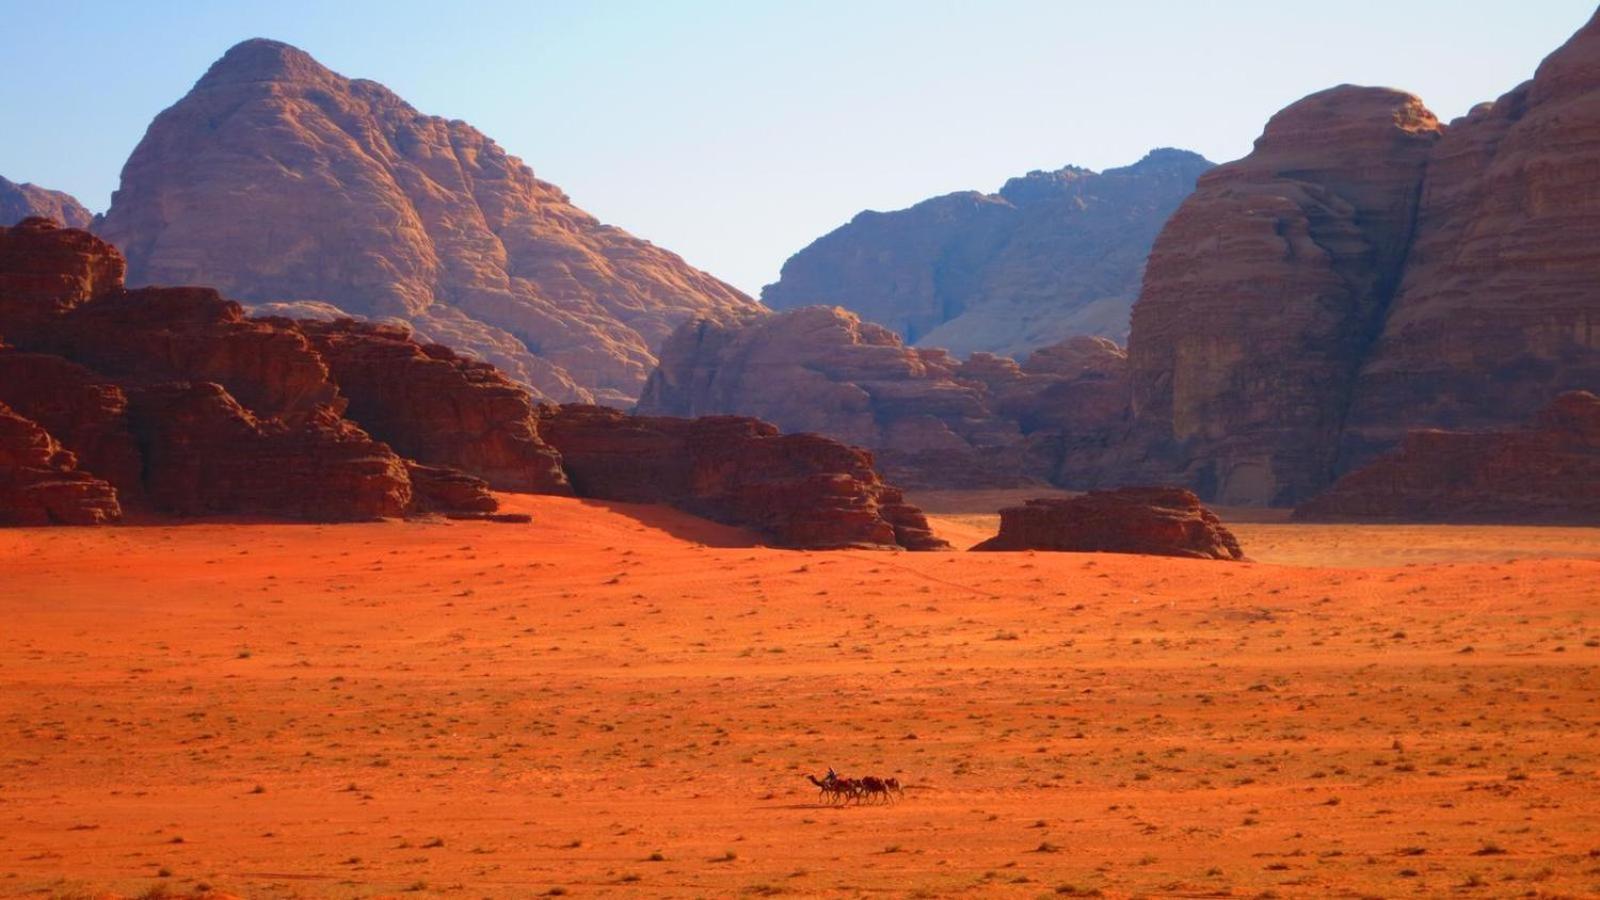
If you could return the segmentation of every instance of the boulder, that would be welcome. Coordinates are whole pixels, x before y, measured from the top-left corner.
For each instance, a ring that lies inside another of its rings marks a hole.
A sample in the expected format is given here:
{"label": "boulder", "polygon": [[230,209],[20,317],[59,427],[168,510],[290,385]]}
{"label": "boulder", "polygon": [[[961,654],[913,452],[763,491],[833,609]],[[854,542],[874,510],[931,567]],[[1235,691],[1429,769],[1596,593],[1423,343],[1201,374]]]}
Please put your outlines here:
{"label": "boulder", "polygon": [[820,549],[857,547],[923,550],[948,548],[947,544],[931,535],[925,516],[878,476],[868,453],[813,434],[780,434],[776,427],[752,418],[715,416],[692,419],[628,415],[618,410],[592,406],[541,406],[539,430],[560,453],[573,488],[579,496],[627,502],[669,504],[699,516],[760,531],[782,547]]}
{"label": "boulder", "polygon": [[1236,538],[1193,492],[1175,487],[1133,487],[1090,492],[1077,497],[1034,499],[1023,505],[1002,509],[999,534],[971,549],[975,551],[1010,551],[1031,550],[1124,553],[1238,561],[1245,558]]}
{"label": "boulder", "polygon": [[1570,392],[1560,395],[1525,426],[1510,429],[1475,431],[1414,430],[1398,449],[1340,478],[1328,490],[1295,508],[1294,519],[1304,521],[1496,522],[1600,525],[1600,398],[1589,392]]}

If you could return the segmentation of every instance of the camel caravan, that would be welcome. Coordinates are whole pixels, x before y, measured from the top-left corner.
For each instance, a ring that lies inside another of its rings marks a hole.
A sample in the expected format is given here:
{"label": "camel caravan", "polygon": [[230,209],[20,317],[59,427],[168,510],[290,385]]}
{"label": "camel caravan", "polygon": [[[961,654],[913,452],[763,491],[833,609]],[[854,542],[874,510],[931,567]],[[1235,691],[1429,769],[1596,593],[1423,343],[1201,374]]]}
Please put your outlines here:
{"label": "camel caravan", "polygon": [[819,789],[819,801],[839,805],[854,803],[858,804],[871,802],[888,803],[904,797],[904,790],[896,777],[881,778],[869,775],[858,778],[841,777],[831,767],[822,779],[809,774],[805,777]]}

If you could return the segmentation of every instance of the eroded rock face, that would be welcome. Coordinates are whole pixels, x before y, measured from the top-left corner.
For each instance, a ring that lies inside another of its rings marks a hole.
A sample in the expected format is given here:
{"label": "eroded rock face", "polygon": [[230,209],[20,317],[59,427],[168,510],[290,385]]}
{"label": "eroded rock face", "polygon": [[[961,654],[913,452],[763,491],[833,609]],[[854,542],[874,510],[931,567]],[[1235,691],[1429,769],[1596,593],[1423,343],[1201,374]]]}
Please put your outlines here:
{"label": "eroded rock face", "polygon": [[1600,397],[1588,392],[1569,392],[1560,396],[1523,427],[1493,431],[1416,430],[1408,435],[1400,448],[1342,477],[1326,491],[1296,508],[1294,518],[1309,521],[1372,521],[1541,523],[1600,524]]}
{"label": "eroded rock face", "polygon": [[63,229],[51,220],[34,217],[6,229],[0,245],[0,336],[15,338],[18,332],[66,311],[99,294],[122,286],[125,267],[124,260],[114,247],[81,230]]}
{"label": "eroded rock face", "polygon": [[[50,521],[108,521],[112,513],[75,514],[55,501],[40,507],[39,485],[50,486],[49,498],[78,498],[92,510],[104,507],[100,480],[74,467],[78,461],[94,465],[87,471],[114,483],[122,502],[176,515],[247,514],[329,520],[368,519],[425,510],[484,512],[496,504],[485,482],[453,470],[411,464],[340,415],[346,403],[321,355],[294,323],[246,319],[239,306],[207,288],[124,289],[121,258],[112,247],[86,233],[31,219],[17,228],[0,228],[0,324],[17,347],[0,346],[0,399],[49,439],[53,462],[0,460],[0,481],[29,488],[0,497],[8,521],[39,521],[44,507]],[[410,368],[389,373],[398,382],[417,376]],[[463,402],[460,396],[446,396],[440,402]]]}
{"label": "eroded rock face", "polygon": [[96,525],[117,521],[122,514],[115,490],[109,483],[77,468],[75,457],[35,422],[0,403],[0,525]]}
{"label": "eroded rock face", "polygon": [[714,416],[693,419],[635,416],[603,407],[568,405],[541,408],[540,431],[561,454],[568,475],[578,496],[629,502],[669,504],[703,517],[764,532],[779,546],[799,548],[900,547],[916,550],[943,549],[949,545],[931,535],[922,512],[904,502],[901,492],[880,480],[867,453],[813,434],[780,434],[774,426],[751,418]]}
{"label": "eroded rock face", "polygon": [[1360,371],[1345,434],[1343,468],[1358,465],[1395,444],[1409,428],[1483,429],[1514,426],[1561,391],[1600,388],[1600,223],[1600,18],[1595,18],[1543,63],[1531,81],[1453,123],[1431,153],[1413,244],[1403,278],[1379,339]]}
{"label": "eroded rock face", "polygon": [[1097,173],[1074,167],[1012,179],[997,194],[959,193],[927,200],[908,209],[888,213],[866,212],[797,253],[784,265],[780,280],[763,290],[763,301],[779,310],[815,305],[839,305],[891,330],[917,346],[944,348],[961,355],[980,350],[1017,358],[1075,335],[1100,335],[1124,342],[1147,254],[1162,225],[1212,164],[1194,153],[1161,148],[1132,166]]}
{"label": "eroded rock face", "polygon": [[1600,229],[1600,23],[1597,17],[1545,61],[1531,81],[1443,128],[1414,97],[1383,89],[1340,87],[1307,98],[1274,117],[1251,156],[1208,173],[1155,243],[1130,340],[1136,424],[1124,475],[1183,482],[1221,503],[1288,505],[1308,499],[1343,474],[1397,445],[1409,428],[1482,429],[1512,427],[1561,391],[1600,387],[1600,258],[1592,238]]}
{"label": "eroded rock face", "polygon": [[443,343],[487,360],[550,398],[632,402],[654,362],[653,350],[677,324],[693,316],[714,317],[753,306],[752,300],[666,251],[592,218],[518,160],[467,124],[423,115],[376,82],[343,78],[293,46],[252,39],[230,49],[180,101],[157,117],[125,166],[119,191],[98,230],[127,253],[131,283],[207,284],[249,304],[272,304],[270,312],[289,315],[308,302],[354,315],[407,321],[422,341]]}
{"label": "eroded rock face", "polygon": [[486,480],[494,489],[543,493],[571,493],[558,456],[539,436],[530,394],[487,363],[463,358],[441,345],[418,345],[405,327],[343,320],[331,322],[281,322],[306,334],[350,403],[346,415],[406,456],[450,466]]}
{"label": "eroded rock face", "polygon": [[1123,416],[1128,392],[1123,351],[1110,341],[1084,337],[1038,351],[1023,364],[980,352],[963,362],[942,350],[905,347],[895,333],[839,308],[808,307],[777,314],[749,315],[737,324],[694,322],[684,325],[667,343],[637,408],[641,413],[686,416],[726,414],[756,416],[789,432],[814,432],[871,450],[887,475],[899,484],[940,487],[1004,486],[1055,478],[1067,449],[1101,444]]}
{"label": "eroded rock face", "polygon": [[1049,551],[1126,553],[1237,561],[1245,558],[1236,538],[1193,492],[1175,487],[1134,487],[1090,492],[1079,497],[1034,499],[1024,505],[1002,509],[1000,534],[972,548],[976,551],[1045,550]]}
{"label": "eroded rock face", "polygon": [[0,402],[39,425],[72,451],[80,468],[112,483],[123,502],[136,499],[142,494],[142,458],[128,421],[128,402],[123,389],[109,379],[64,358],[48,354],[24,352],[0,345]]}
{"label": "eroded rock face", "polygon": [[245,513],[324,521],[359,520],[403,516],[412,505],[412,489],[405,462],[386,446],[324,407],[294,425],[277,418],[258,419],[218,384],[186,382],[137,388],[131,391],[131,419],[144,456],[146,495],[162,510],[185,516]]}
{"label": "eroded rock face", "polygon": [[1220,503],[1286,505],[1313,493],[1332,478],[1341,426],[1356,375],[1382,323],[1406,255],[1424,170],[1443,129],[1418,98],[1397,91],[1345,85],[1307,97],[1274,116],[1250,156],[1210,171],[1162,231],[1149,260],[1129,347],[1139,443],[1151,477],[1175,477]]}
{"label": "eroded rock face", "polygon": [[46,189],[30,183],[16,183],[0,176],[0,226],[13,226],[29,218],[39,217],[63,223],[69,227],[82,229],[89,228],[93,218],[92,214],[68,193]]}

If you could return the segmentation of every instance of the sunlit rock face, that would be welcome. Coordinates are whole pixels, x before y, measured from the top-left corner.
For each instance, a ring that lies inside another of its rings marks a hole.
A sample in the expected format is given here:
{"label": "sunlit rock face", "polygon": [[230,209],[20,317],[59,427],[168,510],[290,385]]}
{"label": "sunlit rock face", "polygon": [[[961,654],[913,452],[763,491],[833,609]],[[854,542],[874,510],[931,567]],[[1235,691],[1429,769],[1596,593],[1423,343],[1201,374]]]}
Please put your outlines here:
{"label": "sunlit rock face", "polygon": [[632,402],[655,361],[653,351],[678,323],[692,316],[711,317],[754,306],[754,301],[664,250],[596,220],[484,135],[463,122],[423,115],[379,83],[343,78],[293,46],[252,39],[230,49],[183,98],[156,118],[124,167],[121,186],[96,231],[126,252],[131,284],[207,284],[247,304],[269,304],[266,313],[327,318],[329,310],[410,324],[420,340],[439,342],[486,360],[549,398]]}
{"label": "sunlit rock face", "polygon": [[1306,98],[1273,117],[1251,155],[1206,174],[1155,243],[1130,335],[1134,429],[1123,463],[1140,477],[1182,481],[1218,503],[1291,505],[1309,498],[1341,474],[1396,446],[1410,427],[1492,429],[1518,424],[1562,392],[1600,386],[1600,254],[1593,249],[1600,226],[1600,19],[1595,19],[1544,61],[1531,81],[1445,127],[1411,95],[1380,88],[1338,87]]}

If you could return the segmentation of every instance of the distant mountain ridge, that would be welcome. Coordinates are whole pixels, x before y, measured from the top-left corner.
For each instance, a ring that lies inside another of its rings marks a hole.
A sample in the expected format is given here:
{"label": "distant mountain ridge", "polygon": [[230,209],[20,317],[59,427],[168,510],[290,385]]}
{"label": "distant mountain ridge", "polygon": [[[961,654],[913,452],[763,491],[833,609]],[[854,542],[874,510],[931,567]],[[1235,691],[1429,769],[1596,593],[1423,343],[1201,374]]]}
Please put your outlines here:
{"label": "distant mountain ridge", "polygon": [[423,337],[483,357],[551,399],[632,401],[655,362],[654,350],[676,325],[691,317],[712,318],[757,306],[750,298],[669,252],[593,218],[479,131],[460,121],[424,115],[377,82],[341,77],[296,47],[258,38],[233,46],[181,100],[157,116],[123,168],[121,186],[95,230],[127,254],[130,283],[209,284],[265,312],[329,317],[345,313],[411,325]]}
{"label": "distant mountain ridge", "polygon": [[75,228],[88,228],[93,218],[92,214],[73,196],[64,192],[43,188],[30,183],[15,183],[0,175],[0,227],[9,227],[29,217],[42,217],[49,218]]}
{"label": "distant mountain ridge", "polygon": [[763,289],[763,302],[779,310],[815,305],[842,306],[920,346],[945,348],[962,355],[979,350],[1017,357],[1075,335],[1094,335],[1125,341],[1146,258],[1162,226],[1213,163],[1190,151],[1167,148],[1154,150],[1135,164],[1098,173],[1074,166],[1012,178],[996,193],[960,192],[936,197],[895,212],[865,211],[788,259],[777,282]]}

